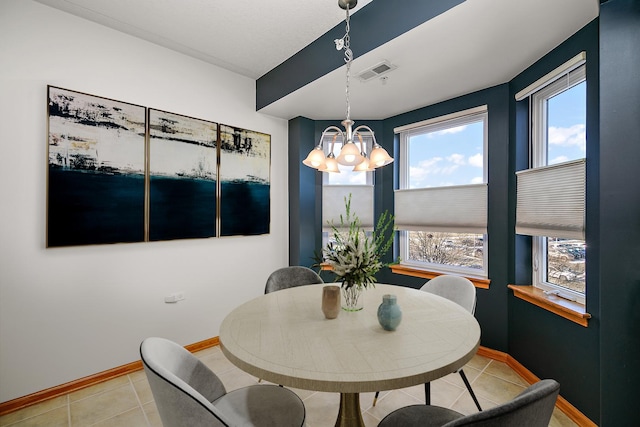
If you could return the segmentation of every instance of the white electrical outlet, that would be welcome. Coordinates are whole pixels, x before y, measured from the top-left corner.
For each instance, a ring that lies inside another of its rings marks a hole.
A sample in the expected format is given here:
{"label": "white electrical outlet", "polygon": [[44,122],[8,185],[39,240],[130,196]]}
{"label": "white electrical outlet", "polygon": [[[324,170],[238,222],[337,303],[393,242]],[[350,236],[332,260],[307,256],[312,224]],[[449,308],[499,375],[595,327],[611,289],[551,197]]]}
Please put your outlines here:
{"label": "white electrical outlet", "polygon": [[184,292],[177,292],[167,296],[166,295],[164,299],[165,303],[176,303],[185,299],[185,295]]}

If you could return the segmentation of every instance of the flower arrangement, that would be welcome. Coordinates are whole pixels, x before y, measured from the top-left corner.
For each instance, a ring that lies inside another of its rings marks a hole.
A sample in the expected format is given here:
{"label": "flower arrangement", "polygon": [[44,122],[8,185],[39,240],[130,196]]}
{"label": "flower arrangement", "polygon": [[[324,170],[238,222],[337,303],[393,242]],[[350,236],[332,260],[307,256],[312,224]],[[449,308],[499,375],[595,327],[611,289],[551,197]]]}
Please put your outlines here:
{"label": "flower arrangement", "polygon": [[[375,283],[375,274],[382,268],[390,264],[381,262],[382,257],[387,253],[391,246],[394,238],[393,227],[394,216],[385,211],[380,217],[372,233],[368,235],[363,229],[360,220],[351,210],[351,195],[345,201],[346,215],[340,215],[340,225],[331,224],[332,234],[332,239],[323,250],[322,254],[324,263],[329,265],[342,285],[346,305],[355,305],[360,291]],[[356,301],[349,301],[350,297]]]}

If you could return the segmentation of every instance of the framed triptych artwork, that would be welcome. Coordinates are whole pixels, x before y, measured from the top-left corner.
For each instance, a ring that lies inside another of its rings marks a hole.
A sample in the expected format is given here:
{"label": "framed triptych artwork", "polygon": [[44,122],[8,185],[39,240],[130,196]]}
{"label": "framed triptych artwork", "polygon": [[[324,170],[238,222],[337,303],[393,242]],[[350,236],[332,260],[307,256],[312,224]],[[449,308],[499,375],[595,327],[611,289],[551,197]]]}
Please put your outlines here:
{"label": "framed triptych artwork", "polygon": [[185,238],[216,237],[217,181],[217,124],[206,121],[150,109],[149,114],[149,169],[150,175],[149,190],[149,239],[153,241]]}
{"label": "framed triptych artwork", "polygon": [[88,95],[59,88],[49,87],[48,158],[48,203],[47,246],[61,246],[144,241],[145,193],[145,107]]}
{"label": "framed triptych artwork", "polygon": [[238,235],[249,235],[264,234],[269,232],[270,215],[270,135],[221,125],[221,166],[220,170],[221,192],[221,236]]}
{"label": "framed triptych artwork", "polygon": [[55,87],[48,86],[47,247],[136,242],[241,235],[257,235],[270,233],[270,135],[164,111]]}

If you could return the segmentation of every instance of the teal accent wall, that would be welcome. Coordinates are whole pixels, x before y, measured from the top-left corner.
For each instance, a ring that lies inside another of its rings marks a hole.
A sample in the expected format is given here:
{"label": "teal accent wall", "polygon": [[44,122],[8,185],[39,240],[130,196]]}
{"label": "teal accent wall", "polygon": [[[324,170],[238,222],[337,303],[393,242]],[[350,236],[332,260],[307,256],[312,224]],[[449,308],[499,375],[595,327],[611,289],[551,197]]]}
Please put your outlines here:
{"label": "teal accent wall", "polygon": [[601,426],[635,426],[639,424],[637,401],[640,377],[640,0],[611,0],[601,5],[600,14],[599,49],[600,60],[599,79],[599,178],[598,183],[600,197],[598,203],[600,232],[597,244],[599,292],[589,297],[599,301],[598,321],[600,325],[600,396]]}
{"label": "teal accent wall", "polygon": [[317,143],[315,132],[315,122],[306,118],[298,117],[289,121],[288,167],[289,173],[289,265],[300,265],[311,267],[314,263],[313,258],[316,251],[320,251],[322,242],[320,222],[322,202],[322,184],[321,177],[318,172],[302,164],[302,162]]}
{"label": "teal accent wall", "polygon": [[[586,235],[587,251],[587,311],[593,315],[587,328],[509,295],[509,354],[541,378],[553,378],[561,383],[561,395],[594,421],[599,419],[600,378],[593,374],[599,371],[600,361],[598,353],[600,332],[598,310],[598,291],[600,286],[597,273],[599,264],[597,246],[599,238],[597,173],[599,168],[598,149],[599,145],[598,78],[599,61],[598,42],[598,20],[596,19],[512,80],[510,101],[515,111],[515,120],[511,125],[512,143],[515,147],[517,170],[526,169],[528,165],[528,101],[515,102],[514,97],[516,93],[581,52],[586,51],[587,97],[587,192],[586,196],[587,214],[587,231]],[[531,267],[530,238],[516,235],[516,284],[531,284]]]}
{"label": "teal accent wall", "polygon": [[[554,378],[561,383],[561,395],[596,424],[604,426],[636,426],[639,418],[634,403],[640,380],[640,220],[640,50],[640,0],[610,0],[601,4],[600,16],[509,82],[373,123],[377,139],[397,160],[400,141],[392,132],[395,127],[486,104],[489,112],[489,186],[488,239],[490,290],[479,289],[476,316],[482,328],[481,345],[509,354],[540,378]],[[514,99],[516,93],[583,50],[587,52],[587,311],[593,316],[586,328],[514,297],[507,284],[531,284],[531,260],[530,237],[515,235],[515,171],[528,167],[528,104]],[[393,211],[393,190],[398,187],[398,166],[396,162],[375,173],[376,216],[385,210]],[[291,166],[291,185],[300,192],[302,187],[320,192],[317,175],[311,177]],[[378,281],[418,288],[426,280],[397,275],[385,270],[379,274]],[[290,227],[297,242],[317,236],[321,226],[318,219],[314,229],[304,220],[304,228]],[[305,123],[305,129],[314,128],[316,142],[327,123],[298,118],[291,122]],[[298,144],[300,133],[294,129],[289,145]],[[302,149],[305,155],[313,146]],[[355,118],[360,124],[372,124]]]}

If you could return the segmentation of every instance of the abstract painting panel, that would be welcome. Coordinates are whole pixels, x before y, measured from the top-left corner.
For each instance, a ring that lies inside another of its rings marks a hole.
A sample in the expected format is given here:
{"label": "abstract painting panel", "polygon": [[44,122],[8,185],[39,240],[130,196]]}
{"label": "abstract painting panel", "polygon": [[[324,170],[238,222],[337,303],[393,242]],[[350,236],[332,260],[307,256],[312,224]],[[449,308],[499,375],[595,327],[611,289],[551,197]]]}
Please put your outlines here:
{"label": "abstract painting panel", "polygon": [[220,200],[221,212],[221,236],[240,235],[256,235],[270,233],[270,135],[224,125],[220,125],[221,129],[220,164],[221,196]]}
{"label": "abstract painting panel", "polygon": [[144,241],[145,157],[145,107],[49,86],[48,91],[48,192],[47,215],[47,247]]}
{"label": "abstract painting panel", "polygon": [[149,109],[150,163],[149,241],[191,238],[202,238],[216,236],[217,134],[217,124],[202,120],[171,113]]}

